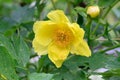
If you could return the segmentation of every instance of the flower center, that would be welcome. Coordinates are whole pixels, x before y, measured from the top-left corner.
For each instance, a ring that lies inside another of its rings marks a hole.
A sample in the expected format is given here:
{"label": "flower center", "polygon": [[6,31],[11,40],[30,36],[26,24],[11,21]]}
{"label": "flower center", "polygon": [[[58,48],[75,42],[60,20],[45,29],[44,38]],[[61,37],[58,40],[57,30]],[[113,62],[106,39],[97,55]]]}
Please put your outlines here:
{"label": "flower center", "polygon": [[56,30],[54,37],[54,39],[55,43],[61,47],[65,47],[69,45],[72,41],[72,36],[70,31],[62,30]]}

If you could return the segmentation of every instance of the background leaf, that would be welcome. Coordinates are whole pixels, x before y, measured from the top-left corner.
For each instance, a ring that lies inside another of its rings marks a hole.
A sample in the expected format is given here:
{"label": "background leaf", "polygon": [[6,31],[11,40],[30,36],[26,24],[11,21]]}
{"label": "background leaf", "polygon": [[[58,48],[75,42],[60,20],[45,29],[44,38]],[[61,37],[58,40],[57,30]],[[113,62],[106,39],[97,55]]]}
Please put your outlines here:
{"label": "background leaf", "polygon": [[29,75],[29,80],[52,80],[53,74],[49,74],[41,73],[33,73]]}
{"label": "background leaf", "polygon": [[4,46],[9,52],[9,54],[13,57],[11,58],[17,59],[17,56],[14,48],[12,44],[9,39],[2,34],[0,34],[0,45]]}
{"label": "background leaf", "polygon": [[2,75],[8,80],[18,80],[18,77],[15,72],[15,65],[13,60],[6,48],[2,46],[0,46],[0,75]]}
{"label": "background leaf", "polygon": [[24,23],[28,22],[33,21],[34,13],[34,8],[29,8],[29,6],[25,6],[23,7],[17,6],[16,9],[13,10],[11,14],[11,19],[16,22],[19,23]]}
{"label": "background leaf", "polygon": [[[23,39],[22,37],[16,37],[18,38],[13,38],[13,44],[16,51],[17,57],[18,59],[17,60],[19,64],[21,67],[24,66],[24,68],[29,61],[30,57],[30,50],[26,43]],[[16,46],[17,46],[17,47],[16,48]]]}

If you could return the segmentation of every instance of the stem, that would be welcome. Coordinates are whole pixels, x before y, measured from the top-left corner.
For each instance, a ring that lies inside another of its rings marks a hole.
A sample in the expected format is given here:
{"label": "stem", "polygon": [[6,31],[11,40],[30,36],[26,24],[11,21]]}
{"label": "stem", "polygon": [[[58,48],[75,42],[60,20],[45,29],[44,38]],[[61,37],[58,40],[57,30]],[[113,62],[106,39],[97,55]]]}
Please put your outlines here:
{"label": "stem", "polygon": [[[109,6],[105,14],[102,16],[103,20],[104,20],[110,11],[120,0],[115,1],[111,6]],[[100,20],[97,25],[93,31],[92,34],[94,34],[98,28],[100,23]]]}
{"label": "stem", "polygon": [[45,58],[46,60],[46,56],[42,56],[39,60],[38,63],[38,67],[37,72],[41,72],[44,64]]}
{"label": "stem", "polygon": [[99,53],[105,53],[107,51],[114,49],[118,47],[120,47],[120,44],[116,45],[112,47],[106,49],[98,52]]}
{"label": "stem", "polygon": [[[95,39],[98,41],[107,41],[109,39]],[[116,39],[112,39],[110,40],[115,40],[120,41],[120,38],[114,38]]]}
{"label": "stem", "polygon": [[27,67],[27,69],[31,66],[33,66],[36,70],[37,68],[37,66],[36,65],[32,63],[28,63],[26,67]]}
{"label": "stem", "polygon": [[100,24],[99,20],[98,23],[94,29],[92,33],[93,34],[96,32]]}
{"label": "stem", "polygon": [[27,42],[32,43],[32,40],[27,39],[23,39]]}
{"label": "stem", "polygon": [[37,17],[39,20],[40,14],[40,9],[39,4],[41,0],[37,0],[35,5],[37,6]]}
{"label": "stem", "polygon": [[4,80],[8,80],[4,75],[0,74],[0,77]]}
{"label": "stem", "polygon": [[55,5],[53,0],[51,0],[51,4],[52,3],[54,9],[56,10],[57,9]]}
{"label": "stem", "polygon": [[118,23],[116,23],[111,29],[107,30],[110,31],[117,27],[120,23],[119,21]]}
{"label": "stem", "polygon": [[94,0],[91,0],[90,3],[92,6],[94,4]]}
{"label": "stem", "polygon": [[109,6],[106,12],[103,16],[102,18],[105,19],[108,14],[110,11],[120,0],[115,1],[112,5]]}
{"label": "stem", "polygon": [[86,26],[87,30],[87,34],[88,44],[90,47],[91,43],[91,36],[90,38],[91,34],[91,25],[92,21],[89,17],[88,19],[88,22]]}
{"label": "stem", "polygon": [[32,58],[38,56],[37,54],[34,54],[29,57]]}
{"label": "stem", "polygon": [[20,28],[18,26],[17,31],[18,36],[20,36]]}

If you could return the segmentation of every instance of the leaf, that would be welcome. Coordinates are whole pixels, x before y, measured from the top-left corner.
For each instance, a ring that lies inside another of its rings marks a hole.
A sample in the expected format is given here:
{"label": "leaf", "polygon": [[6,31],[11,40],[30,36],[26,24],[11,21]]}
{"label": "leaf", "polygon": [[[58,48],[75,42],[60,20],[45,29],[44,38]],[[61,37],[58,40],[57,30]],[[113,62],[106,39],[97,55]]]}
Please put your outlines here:
{"label": "leaf", "polygon": [[115,8],[112,10],[115,16],[119,19],[120,19],[120,13],[119,15],[120,11],[120,8]]}
{"label": "leaf", "polygon": [[30,8],[27,6],[22,7],[18,6],[19,7],[15,7],[17,8],[13,10],[11,15],[11,19],[16,22],[19,23],[24,23],[28,22],[33,21],[34,13],[34,8]]}
{"label": "leaf", "polygon": [[4,33],[9,30],[12,29],[12,28],[15,24],[15,22],[9,18],[7,17],[4,17],[0,18],[0,32],[3,33]]}
{"label": "leaf", "polygon": [[106,64],[106,68],[111,69],[116,69],[120,68],[120,59],[119,61],[120,57],[112,57],[111,55],[111,59],[110,57],[108,61]]}
{"label": "leaf", "polygon": [[[23,41],[22,37],[19,38],[15,40],[15,39],[12,41],[10,42],[10,40],[6,37],[4,35],[0,34],[0,44],[6,48],[9,52],[10,56],[17,61],[18,65],[22,66],[20,67],[24,66],[25,68],[25,66],[29,61],[30,56],[30,52],[29,48],[25,42]],[[12,42],[13,42],[13,44],[11,43]]]}
{"label": "leaf", "polygon": [[2,77],[3,78],[9,80],[18,80],[18,77],[15,72],[15,66],[12,58],[9,54],[9,53],[5,47],[4,46],[0,46],[0,74]]}
{"label": "leaf", "polygon": [[9,52],[9,54],[13,57],[11,58],[17,59],[17,56],[14,48],[12,44],[9,39],[2,34],[0,34],[0,44],[6,48]]}
{"label": "leaf", "polygon": [[53,74],[40,73],[32,73],[28,76],[29,80],[52,80]]}
{"label": "leaf", "polygon": [[120,76],[120,68],[118,69],[112,69],[106,72],[105,72],[101,74],[105,77],[117,76]]}
{"label": "leaf", "polygon": [[67,58],[69,59],[65,61],[64,65],[72,72],[77,72],[78,69],[79,71],[79,67],[83,67],[87,65],[89,61],[89,58],[81,56],[76,56],[72,55],[72,56],[69,57],[71,58]]}
{"label": "leaf", "polygon": [[56,74],[53,76],[53,80],[62,80],[62,76],[60,74]]}
{"label": "leaf", "polygon": [[83,1],[84,0],[66,0],[68,1],[74,4],[74,5],[78,5],[79,3]]}
{"label": "leaf", "polygon": [[80,13],[78,14],[86,18],[87,16],[85,8],[80,7],[76,7],[75,9],[77,13]]}
{"label": "leaf", "polygon": [[86,74],[81,70],[79,70],[75,73],[68,72],[64,73],[63,77],[64,79],[65,80],[87,80]]}
{"label": "leaf", "polygon": [[90,58],[89,65],[90,69],[95,70],[99,68],[101,68],[105,67],[106,63],[107,63],[108,59],[106,55],[101,53],[97,53],[93,54]]}
{"label": "leaf", "polygon": [[109,80],[120,80],[120,76],[113,76],[112,78],[111,76]]}
{"label": "leaf", "polygon": [[23,37],[16,37],[18,38],[13,38],[13,41],[14,47],[16,51],[17,57],[18,58],[17,61],[18,63],[21,67],[24,66],[24,68],[29,61],[30,57],[30,50],[26,43],[25,42],[22,38]]}
{"label": "leaf", "polygon": [[0,4],[7,3],[9,3],[13,1],[11,0],[0,0]]}

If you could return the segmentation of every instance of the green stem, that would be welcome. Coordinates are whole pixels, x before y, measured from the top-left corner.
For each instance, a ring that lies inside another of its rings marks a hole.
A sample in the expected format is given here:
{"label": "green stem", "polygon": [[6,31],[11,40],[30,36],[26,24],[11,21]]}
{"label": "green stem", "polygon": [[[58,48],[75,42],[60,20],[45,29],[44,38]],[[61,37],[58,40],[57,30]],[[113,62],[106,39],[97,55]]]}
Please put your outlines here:
{"label": "green stem", "polygon": [[40,8],[39,4],[41,0],[37,0],[35,5],[37,6],[37,17],[39,20],[40,14]]}
{"label": "green stem", "polygon": [[34,54],[29,57],[32,58],[38,56],[37,54]]}
{"label": "green stem", "polygon": [[120,23],[119,21],[118,23],[116,23],[111,29],[107,30],[110,31],[116,28]]}
{"label": "green stem", "polygon": [[[103,20],[104,20],[110,11],[120,0],[115,1],[111,6],[110,5],[104,15],[102,16]],[[99,21],[92,33],[93,35],[95,33],[99,26],[100,22],[101,21]]]}
{"label": "green stem", "polygon": [[91,0],[90,3],[92,6],[94,4],[94,0]]}
{"label": "green stem", "polygon": [[51,4],[52,3],[54,9],[56,10],[57,9],[53,0],[51,0]]}
{"label": "green stem", "polygon": [[120,44],[116,45],[112,47],[106,49],[98,52],[99,53],[105,53],[107,51],[114,49],[118,47],[120,47]]}
{"label": "green stem", "polygon": [[120,0],[115,1],[112,5],[110,5],[105,13],[102,18],[105,19],[108,14],[110,11]]}
{"label": "green stem", "polygon": [[42,56],[39,60],[38,63],[38,67],[37,72],[41,72],[44,64],[45,58],[46,60],[46,56]]}
{"label": "green stem", "polygon": [[88,44],[90,47],[91,43],[91,36],[90,38],[91,34],[91,25],[92,21],[91,18],[88,18],[88,22],[86,26],[87,30],[87,34]]}
{"label": "green stem", "polygon": [[8,80],[4,75],[0,74],[0,77],[4,80]]}
{"label": "green stem", "polygon": [[92,33],[93,34],[96,32],[100,24],[99,20],[98,22]]}
{"label": "green stem", "polygon": [[18,27],[17,30],[18,38],[20,35],[20,27]]}
{"label": "green stem", "polygon": [[26,67],[27,67],[27,69],[31,66],[33,66],[36,70],[37,68],[37,66],[36,65],[32,63],[28,63]]}

